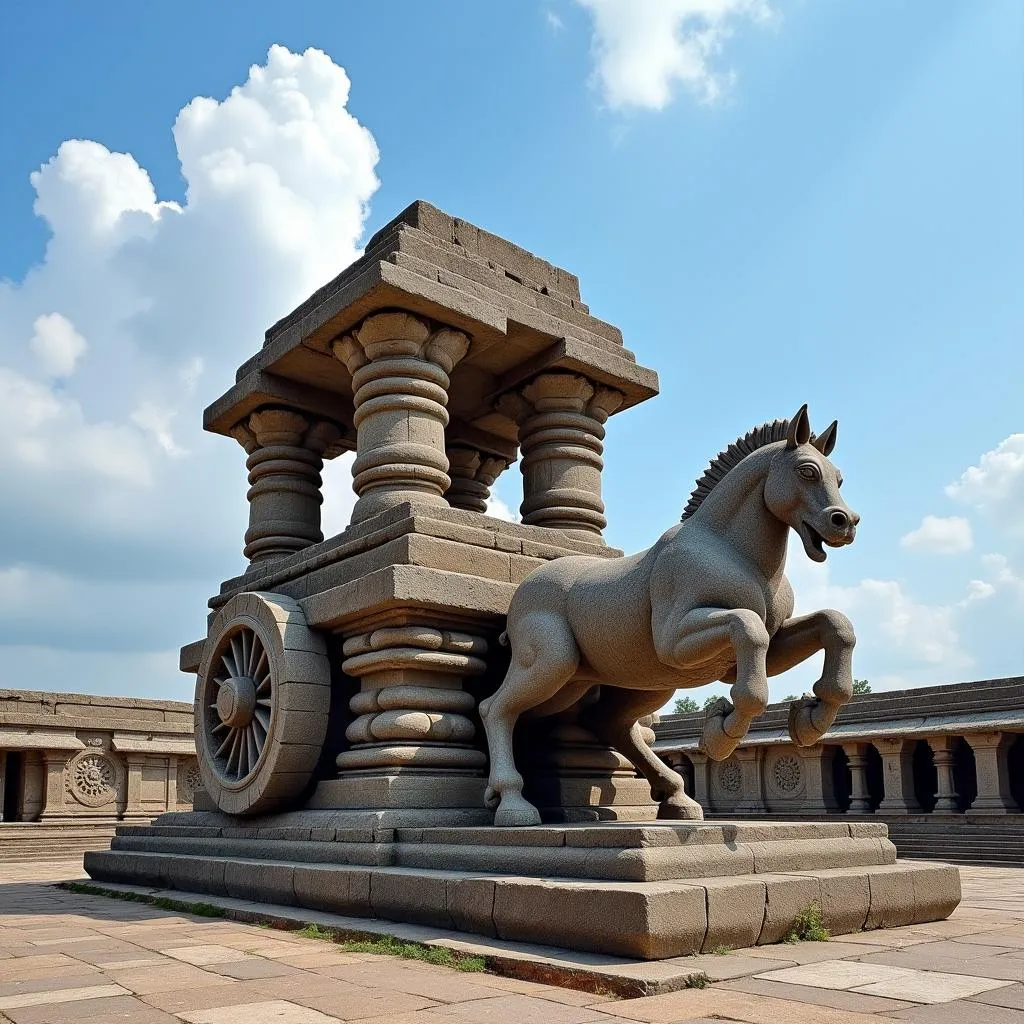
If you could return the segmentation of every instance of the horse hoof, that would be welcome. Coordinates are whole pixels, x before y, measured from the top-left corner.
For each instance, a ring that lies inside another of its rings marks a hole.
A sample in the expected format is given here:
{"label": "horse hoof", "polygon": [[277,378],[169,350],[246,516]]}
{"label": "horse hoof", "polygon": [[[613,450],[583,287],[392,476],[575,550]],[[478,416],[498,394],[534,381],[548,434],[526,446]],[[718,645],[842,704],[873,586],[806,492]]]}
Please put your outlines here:
{"label": "horse hoof", "polygon": [[657,814],[657,819],[668,820],[703,820],[704,814],[701,805],[694,800],[685,796],[674,797],[661,801]]}
{"label": "horse hoof", "polygon": [[494,825],[500,827],[527,827],[541,824],[541,818],[537,809],[531,804],[521,797],[514,798],[507,796],[502,800],[495,814]]}
{"label": "horse hoof", "polygon": [[820,699],[806,693],[804,696],[790,703],[788,722],[788,730],[791,738],[795,744],[801,747],[813,746],[821,737],[824,731],[817,729],[814,723],[812,712],[820,703]]}
{"label": "horse hoof", "polygon": [[714,761],[722,761],[729,757],[739,744],[741,737],[732,737],[725,731],[724,724],[725,718],[734,710],[733,705],[724,696],[709,707],[706,716],[698,748]]}

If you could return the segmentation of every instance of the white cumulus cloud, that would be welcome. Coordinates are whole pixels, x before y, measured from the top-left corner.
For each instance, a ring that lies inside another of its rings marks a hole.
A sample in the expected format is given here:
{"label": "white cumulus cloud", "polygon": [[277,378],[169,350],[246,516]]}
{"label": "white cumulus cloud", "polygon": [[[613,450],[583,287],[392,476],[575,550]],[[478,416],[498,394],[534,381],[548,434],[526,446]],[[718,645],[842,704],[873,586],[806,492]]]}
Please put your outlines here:
{"label": "white cumulus cloud", "polygon": [[1024,535],[1024,459],[1024,433],[1013,433],[994,448],[983,454],[977,464],[966,469],[959,479],[946,486],[946,492],[949,497],[986,512],[1000,526],[1017,536]]}
{"label": "white cumulus cloud", "polygon": [[[218,580],[237,571],[246,519],[244,452],[230,440],[201,433],[202,408],[233,382],[235,368],[258,349],[266,328],[355,258],[376,181],[376,141],[348,108],[350,82],[345,70],[315,48],[298,54],[276,45],[224,99],[196,97],[181,110],[172,129],[186,191],[182,202],[160,198],[147,172],[130,153],[115,153],[93,140],[68,139],[31,178],[36,194],[34,209],[51,231],[44,258],[17,281],[0,281],[0,522],[0,587],[20,610],[0,640],[0,680],[17,671],[17,686],[67,688],[87,644],[92,665],[137,666],[203,634],[206,599]],[[350,483],[335,472],[327,498],[328,528],[343,525],[353,500]],[[145,693],[148,681],[133,674],[106,678],[105,692]],[[190,697],[188,680],[182,675],[177,696]]]}
{"label": "white cumulus cloud", "polygon": [[702,102],[714,103],[730,88],[735,73],[719,63],[726,43],[738,24],[747,21],[763,22],[773,15],[767,0],[577,0],[592,13],[594,24],[593,48],[595,63],[595,78],[608,105],[614,109],[637,108],[662,109],[671,101],[674,88],[680,83]]}
{"label": "white cumulus cloud", "polygon": [[900,542],[904,547],[940,554],[954,554],[969,551],[973,546],[973,538],[971,524],[966,518],[957,516],[942,517],[933,515],[926,515],[919,527],[903,536]]}
{"label": "white cumulus cloud", "polygon": [[994,593],[997,587],[1006,588],[1010,593],[1024,599],[1024,573],[1018,572],[1004,554],[992,553],[983,556],[982,561],[990,575],[990,582],[984,584]]}
{"label": "white cumulus cloud", "polygon": [[[934,604],[919,600],[899,580],[866,578],[847,585],[834,583],[829,563],[815,564],[806,559],[800,544],[791,544],[787,571],[795,591],[797,615],[828,607],[835,608],[850,616],[859,639],[855,655],[855,676],[868,678],[877,690],[885,679],[887,688],[906,685],[934,683],[962,679],[975,662],[962,640],[956,616],[963,603]],[[772,689],[781,693],[796,692],[795,681],[813,680],[820,667],[820,656],[814,662],[814,667],[792,670],[793,681],[788,681],[790,674],[783,675]],[[972,584],[968,589],[968,595],[982,596]]]}
{"label": "white cumulus cloud", "polygon": [[28,346],[36,356],[45,374],[55,378],[64,378],[71,375],[79,358],[84,354],[87,348],[86,340],[76,331],[73,324],[59,313],[50,313],[38,317],[33,324],[34,332]]}

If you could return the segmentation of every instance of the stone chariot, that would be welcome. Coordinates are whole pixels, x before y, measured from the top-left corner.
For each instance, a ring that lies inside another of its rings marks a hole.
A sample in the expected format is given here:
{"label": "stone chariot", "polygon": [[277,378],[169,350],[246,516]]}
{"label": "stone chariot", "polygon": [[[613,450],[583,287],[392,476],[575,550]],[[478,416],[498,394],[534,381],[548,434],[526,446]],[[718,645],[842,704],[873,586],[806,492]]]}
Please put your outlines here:
{"label": "stone chariot", "polygon": [[[746,434],[710,465],[683,518],[648,551],[628,558],[605,544],[600,481],[607,419],[657,394],[657,374],[639,365],[616,328],[590,315],[574,276],[493,235],[418,201],[373,236],[361,258],[268,331],[261,350],[239,368],[234,385],[205,411],[205,429],[235,438],[248,455],[250,517],[244,551],[250,565],[212,597],[207,637],[181,649],[181,669],[196,676],[196,741],[203,784],[193,809],[120,830],[111,850],[86,855],[92,877],[421,923],[489,935],[650,959],[778,940],[812,902],[834,933],[945,917],[959,902],[959,876],[945,865],[899,864],[882,823],[710,822],[651,750],[647,717],[676,689],[723,678],[732,690],[709,714],[703,743],[710,757],[726,757],[767,702],[766,678],[824,649],[825,665],[814,695],[793,703],[789,726],[797,743],[815,743],[851,693],[852,628],[834,611],[792,619],[792,594],[782,572],[787,531],[796,529],[810,558],[853,539],[857,517],[842,501],[830,455],[836,426],[812,437],[806,412]],[[322,462],[353,450],[354,510],[347,530],[325,540],[320,528]],[[522,522],[508,523],[487,515],[490,486],[519,454],[523,478]]]}

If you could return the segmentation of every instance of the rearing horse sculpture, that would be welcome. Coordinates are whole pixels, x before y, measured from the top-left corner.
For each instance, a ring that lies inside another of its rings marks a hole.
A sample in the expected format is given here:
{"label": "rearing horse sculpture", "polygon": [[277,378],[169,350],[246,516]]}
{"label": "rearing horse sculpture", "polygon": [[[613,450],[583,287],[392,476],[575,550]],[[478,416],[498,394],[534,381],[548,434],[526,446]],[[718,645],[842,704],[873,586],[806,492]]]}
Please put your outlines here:
{"label": "rearing horse sculpture", "polygon": [[784,572],[789,528],[800,535],[806,554],[817,563],[826,560],[825,548],[852,543],[859,518],[840,497],[841,474],[828,458],[836,441],[837,423],[813,437],[805,404],[792,419],[756,427],[719,454],[698,482],[681,520],[646,551],[619,559],[567,555],[539,567],[516,589],[506,624],[512,661],[501,687],[480,705],[490,753],[490,775],[485,800],[499,826],[538,825],[540,814],[522,795],[523,780],[514,763],[513,731],[520,714],[549,715],[568,709],[597,685],[601,694],[584,712],[580,723],[624,754],[650,782],[660,818],[703,818],[701,806],[685,794],[682,777],[667,767],[646,743],[636,721],[663,706],[676,689],[702,686],[717,680],[731,683],[731,702],[722,697],[707,713],[700,746],[713,760],[727,759],[769,701],[768,680],[824,649],[824,667],[813,693],[790,704],[789,732],[801,747],[815,743],[833,723],[839,707],[851,699],[854,631],[846,616],[831,609],[793,618],[794,595]]}

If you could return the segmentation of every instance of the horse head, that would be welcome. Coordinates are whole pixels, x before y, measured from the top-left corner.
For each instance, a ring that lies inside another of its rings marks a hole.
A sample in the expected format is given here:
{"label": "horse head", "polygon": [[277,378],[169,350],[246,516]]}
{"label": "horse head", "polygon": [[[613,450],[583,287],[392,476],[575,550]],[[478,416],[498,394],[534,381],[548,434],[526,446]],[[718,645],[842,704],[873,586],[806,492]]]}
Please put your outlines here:
{"label": "horse head", "polygon": [[801,538],[806,553],[814,562],[823,562],[827,558],[824,546],[839,547],[853,542],[860,516],[847,505],[840,494],[842,475],[829,458],[836,442],[837,426],[835,420],[819,437],[812,434],[805,404],[789,422],[785,445],[772,460],[764,487],[764,502],[774,516],[791,527]]}

